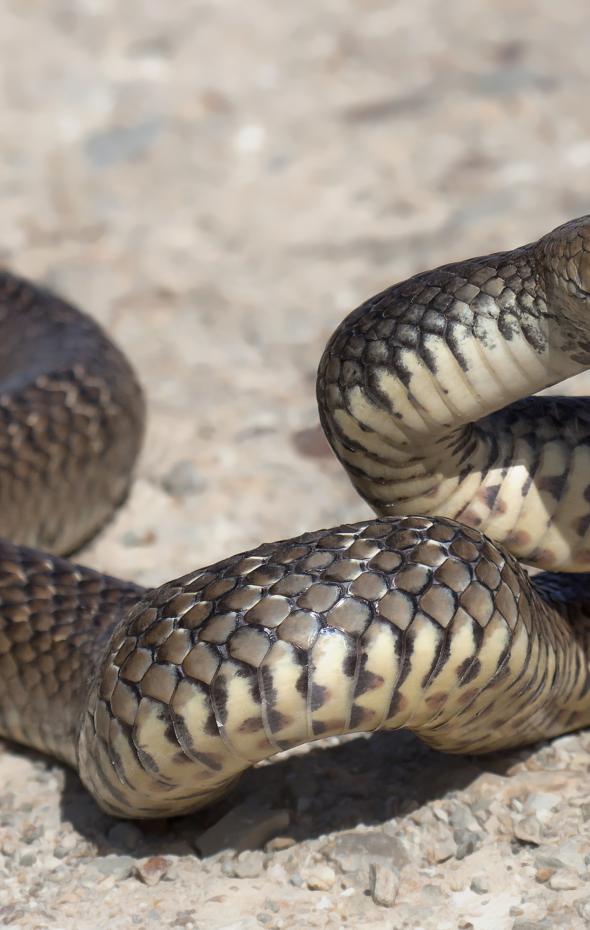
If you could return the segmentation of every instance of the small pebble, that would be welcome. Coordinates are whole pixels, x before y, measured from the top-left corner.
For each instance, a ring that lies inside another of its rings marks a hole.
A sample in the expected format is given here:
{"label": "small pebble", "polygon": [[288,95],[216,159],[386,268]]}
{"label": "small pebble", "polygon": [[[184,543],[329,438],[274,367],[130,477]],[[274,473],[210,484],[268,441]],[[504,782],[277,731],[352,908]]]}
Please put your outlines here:
{"label": "small pebble", "polygon": [[155,856],[138,862],[134,871],[137,878],[146,885],[152,886],[158,884],[163,877],[168,873],[169,863],[166,858],[159,856]]}
{"label": "small pebble", "polygon": [[535,873],[535,880],[539,883],[545,883],[554,875],[556,870],[552,868],[546,867],[542,867],[537,869]]}
{"label": "small pebble", "polygon": [[256,878],[262,874],[264,867],[264,854],[260,851],[246,851],[239,854],[233,862],[233,867],[234,875],[239,878]]}
{"label": "small pebble", "polygon": [[310,891],[329,891],[336,880],[336,873],[332,867],[321,862],[319,862],[312,865],[306,866],[301,869],[301,877]]}
{"label": "small pebble", "polygon": [[374,903],[383,907],[391,907],[394,903],[398,893],[400,882],[399,874],[390,868],[382,864],[376,863],[371,863],[370,870],[370,882],[369,889]]}
{"label": "small pebble", "polygon": [[481,834],[472,830],[460,828],[454,831],[453,837],[456,844],[456,850],[455,857],[459,860],[463,859],[472,854],[481,844]]}
{"label": "small pebble", "polygon": [[514,836],[522,842],[540,845],[543,841],[543,835],[542,826],[536,816],[530,815],[514,823]]}
{"label": "small pebble", "polygon": [[266,844],[265,849],[269,852],[274,852],[284,850],[290,848],[296,844],[296,840],[292,837],[286,836],[277,836],[272,839]]}
{"label": "small pebble", "polygon": [[53,850],[53,855],[58,859],[62,859],[66,858],[69,852],[67,848],[62,845],[57,845]]}
{"label": "small pebble", "polygon": [[524,804],[524,810],[525,814],[534,814],[542,820],[546,820],[553,809],[559,805],[561,801],[560,796],[552,793],[538,793],[529,795]]}
{"label": "small pebble", "polygon": [[433,813],[436,819],[448,825],[449,821],[449,816],[446,810],[439,806],[433,806]]}
{"label": "small pebble", "polygon": [[549,887],[556,891],[571,890],[575,889],[579,887],[580,881],[577,875],[571,871],[560,870],[550,877],[547,883]]}
{"label": "small pebble", "polygon": [[15,840],[5,839],[0,842],[0,853],[8,859],[12,859],[16,856],[19,846]]}
{"label": "small pebble", "polygon": [[275,862],[271,862],[266,870],[269,880],[278,885],[285,884],[288,880],[289,876],[287,871],[283,865]]}
{"label": "small pebble", "polygon": [[356,873],[362,877],[364,888],[368,879],[370,862],[379,862],[399,870],[409,863],[410,859],[405,845],[397,836],[391,836],[377,830],[362,832],[346,832],[339,835],[333,840],[321,848],[323,853],[343,874],[351,874]]}
{"label": "small pebble", "polygon": [[53,851],[53,855],[59,859],[65,859],[69,854],[75,850],[80,840],[79,836],[73,832],[74,831],[62,833],[57,837],[58,841]]}
{"label": "small pebble", "polygon": [[181,460],[175,464],[161,480],[162,487],[171,495],[180,497],[198,493],[202,491],[206,488],[206,482],[197,470],[193,462],[189,460]]}
{"label": "small pebble", "polygon": [[24,827],[21,833],[21,838],[22,842],[28,845],[32,844],[36,840],[42,837],[44,833],[44,829],[42,825],[29,824]]}
{"label": "small pebble", "polygon": [[454,873],[452,872],[448,879],[448,884],[450,889],[457,892],[461,891],[465,888],[466,882],[464,877],[460,874]]}
{"label": "small pebble", "polygon": [[443,862],[449,859],[455,855],[457,847],[451,831],[443,824],[439,822],[431,832],[431,842],[427,850],[427,857],[430,862],[435,863]]}
{"label": "small pebble", "polygon": [[117,880],[122,880],[128,877],[132,872],[136,864],[135,860],[131,856],[110,854],[106,856],[97,858],[91,862],[92,867],[98,872],[103,875],[114,875]]}
{"label": "small pebble", "polygon": [[567,868],[581,874],[586,871],[586,863],[575,842],[569,841],[559,846],[544,845],[539,847],[534,853],[535,863],[540,867],[547,867],[556,869]]}
{"label": "small pebble", "polygon": [[[443,891],[439,886],[431,883],[427,883],[423,887],[420,894],[420,898],[421,902],[425,903],[430,907],[438,906],[444,903],[446,899],[445,893]],[[457,889],[451,889],[454,890],[461,890],[464,882],[460,881]],[[453,880],[457,881],[457,876],[452,876],[449,883],[453,884]]]}
{"label": "small pebble", "polygon": [[326,891],[331,889],[335,883],[336,875],[334,869],[328,865],[320,863],[316,865],[301,869],[301,874],[309,890],[313,890]]}
{"label": "small pebble", "polygon": [[20,856],[19,861],[19,865],[26,867],[31,866],[35,864],[37,858],[35,854],[31,852],[27,852]]}
{"label": "small pebble", "polygon": [[156,540],[156,533],[151,529],[147,529],[142,532],[135,532],[134,530],[130,530],[124,533],[121,538],[121,543],[127,547],[147,547],[153,545]]}
{"label": "small pebble", "polygon": [[490,891],[490,887],[489,880],[484,876],[474,876],[470,884],[470,887],[472,891],[478,894],[485,894]]}
{"label": "small pebble", "polygon": [[472,831],[476,831],[479,825],[469,808],[461,804],[456,804],[451,812],[449,816],[449,821],[452,827],[456,829],[466,829]]}

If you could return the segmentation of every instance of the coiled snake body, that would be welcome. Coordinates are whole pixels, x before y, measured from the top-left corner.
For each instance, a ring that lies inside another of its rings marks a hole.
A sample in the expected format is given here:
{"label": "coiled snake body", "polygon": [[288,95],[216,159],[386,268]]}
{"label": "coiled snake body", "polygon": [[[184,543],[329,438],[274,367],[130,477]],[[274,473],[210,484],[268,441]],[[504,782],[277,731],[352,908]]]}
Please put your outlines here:
{"label": "coiled snake body", "polygon": [[[58,298],[6,273],[0,277],[1,354],[0,413],[0,532],[13,541],[0,543],[0,733],[71,763],[102,808],[121,817],[147,817],[182,813],[204,806],[226,791],[243,770],[273,753],[325,735],[407,726],[431,745],[451,752],[483,752],[555,735],[589,723],[590,567],[590,414],[585,400],[527,396],[590,366],[590,217],[572,221],[526,247],[445,266],[391,287],[353,312],[333,334],[319,366],[318,399],[323,427],[336,454],[379,518],[261,546],[148,591],[29,547],[71,552],[98,529],[125,494],[142,435],[143,398],[127,362],[94,323]],[[530,579],[519,561],[549,570]]]}

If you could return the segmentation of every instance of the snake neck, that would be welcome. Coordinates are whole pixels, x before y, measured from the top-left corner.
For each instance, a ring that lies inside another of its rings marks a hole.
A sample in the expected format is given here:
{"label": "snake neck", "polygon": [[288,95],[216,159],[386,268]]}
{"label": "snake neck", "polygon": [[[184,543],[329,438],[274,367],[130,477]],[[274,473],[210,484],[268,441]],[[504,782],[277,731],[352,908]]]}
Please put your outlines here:
{"label": "snake neck", "polygon": [[580,325],[548,274],[539,267],[538,245],[450,265],[391,287],[359,307],[341,324],[328,344],[318,373],[318,400],[322,425],[335,452],[356,488],[379,515],[422,513],[444,515],[480,529],[520,558],[541,568],[583,571],[590,565],[590,489],[583,478],[590,467],[590,412],[582,401],[527,396],[581,371],[590,363],[589,345],[580,338]]}

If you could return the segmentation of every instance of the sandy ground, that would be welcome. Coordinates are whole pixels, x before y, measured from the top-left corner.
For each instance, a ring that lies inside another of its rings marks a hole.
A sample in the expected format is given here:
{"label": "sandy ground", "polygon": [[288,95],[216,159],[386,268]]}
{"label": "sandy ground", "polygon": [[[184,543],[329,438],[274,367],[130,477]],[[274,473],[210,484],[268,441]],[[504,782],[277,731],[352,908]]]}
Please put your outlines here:
{"label": "sandy ground", "polygon": [[[368,513],[319,437],[313,375],[325,340],[347,310],[393,281],[445,261],[519,244],[590,208],[589,14],[586,0],[412,0],[303,0],[296,4],[225,1],[6,0],[0,10],[0,261],[52,286],[93,313],[128,352],[149,395],[150,424],[135,488],[127,506],[83,560],[112,573],[154,584],[254,544],[361,517]],[[250,773],[235,796],[211,812],[155,825],[118,824],[99,812],[71,773],[40,757],[7,745],[0,756],[0,925],[16,929],[184,927],[188,930],[287,930],[304,926],[377,930],[535,930],[587,927],[590,920],[590,805],[587,801],[589,736],[568,736],[532,751],[477,760],[450,758],[428,751],[407,733],[329,741]]]}

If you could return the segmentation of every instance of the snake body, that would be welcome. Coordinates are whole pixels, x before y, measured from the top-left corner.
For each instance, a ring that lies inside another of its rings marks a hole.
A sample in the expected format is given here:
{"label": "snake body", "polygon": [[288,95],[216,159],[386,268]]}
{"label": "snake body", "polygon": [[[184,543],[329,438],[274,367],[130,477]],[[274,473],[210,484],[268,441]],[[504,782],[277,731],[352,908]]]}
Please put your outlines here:
{"label": "snake body", "polygon": [[[151,590],[111,578],[61,558],[94,534],[125,495],[142,434],[143,400],[132,369],[95,323],[58,298],[5,272],[0,278],[0,319],[3,335],[0,390],[0,533],[12,541],[0,543],[0,733],[72,764],[100,806],[118,817],[151,817],[189,812],[222,796],[245,769],[277,752],[326,735],[407,727],[432,746],[451,752],[483,752],[530,742],[590,723],[590,519],[590,416],[586,400],[528,396],[589,366],[590,216],[566,224],[528,246],[437,268],[389,288],[351,313],[330,338],[319,367],[317,389],[322,425],[336,454],[378,518],[260,546]],[[530,578],[521,562],[550,570]]]}

